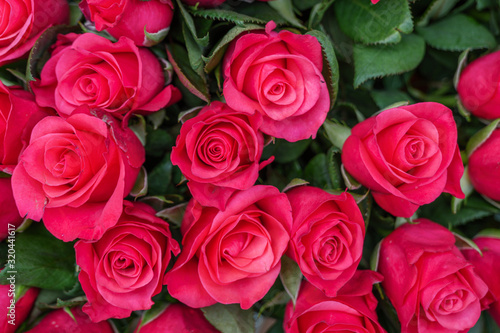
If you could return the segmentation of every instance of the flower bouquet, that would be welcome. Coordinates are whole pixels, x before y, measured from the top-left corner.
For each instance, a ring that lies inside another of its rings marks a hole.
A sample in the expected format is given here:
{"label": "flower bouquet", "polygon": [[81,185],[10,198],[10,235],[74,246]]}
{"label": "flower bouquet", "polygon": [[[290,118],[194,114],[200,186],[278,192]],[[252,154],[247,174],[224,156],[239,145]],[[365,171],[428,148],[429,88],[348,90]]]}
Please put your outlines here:
{"label": "flower bouquet", "polygon": [[500,50],[500,4],[494,0],[80,0],[0,0],[0,331],[5,332],[221,332],[225,333],[330,332],[443,332],[500,332],[500,128]]}

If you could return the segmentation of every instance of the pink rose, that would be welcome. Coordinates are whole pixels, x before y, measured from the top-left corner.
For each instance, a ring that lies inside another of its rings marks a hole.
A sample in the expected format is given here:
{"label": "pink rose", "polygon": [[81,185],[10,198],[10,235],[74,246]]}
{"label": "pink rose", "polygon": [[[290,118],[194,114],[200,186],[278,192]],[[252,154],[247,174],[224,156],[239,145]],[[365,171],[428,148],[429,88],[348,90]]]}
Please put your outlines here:
{"label": "pink rose", "polygon": [[9,224],[14,226],[16,228],[21,225],[24,219],[19,215],[13,195],[10,178],[4,178],[0,177],[0,237],[0,241],[4,239],[8,236],[10,228]]}
{"label": "pink rose", "polygon": [[149,34],[165,37],[168,32],[169,27],[172,20],[174,7],[171,0],[150,0],[146,1],[142,0],[83,0],[79,5],[86,18],[95,23],[95,27],[99,31],[105,30],[111,35],[116,38],[124,36],[133,40],[136,45],[141,46],[151,46],[160,41],[155,41],[146,35],[145,30]]}
{"label": "pink rose", "polygon": [[70,308],[72,316],[69,315],[63,308],[52,311],[47,315],[34,327],[25,333],[67,333],[72,332],[79,333],[77,332],[94,333],[114,333],[115,331],[109,322],[105,321],[97,323],[93,323],[87,315],[79,308]]}
{"label": "pink rose", "polygon": [[225,55],[223,63],[224,85],[223,91],[227,104],[235,110],[250,114],[256,112],[262,114],[263,120],[261,130],[265,133],[278,138],[283,138],[289,141],[295,141],[315,137],[318,129],[323,123],[330,108],[330,99],[326,83],[321,73],[323,66],[322,49],[320,44],[316,38],[310,35],[298,35],[286,30],[278,32],[271,31],[277,26],[272,20],[266,26],[266,30],[242,34],[231,43]]}
{"label": "pink rose", "polygon": [[481,118],[488,119],[493,119],[500,118],[500,50],[477,59],[472,62],[464,69],[460,75],[457,89],[461,101],[464,107],[474,115]]}
{"label": "pink rose", "polygon": [[4,65],[25,56],[30,50],[40,35],[50,26],[67,23],[69,19],[69,7],[66,0],[0,0],[0,12],[2,16],[0,20],[0,66]]}
{"label": "pink rose", "polygon": [[493,200],[500,201],[500,188],[498,185],[500,181],[500,129],[497,129],[492,132],[491,136],[476,149],[472,153],[469,157],[468,164],[468,174],[471,182],[476,191]]}
{"label": "pink rose", "polygon": [[189,180],[188,186],[194,198],[203,206],[212,205],[220,209],[224,209],[224,205],[228,198],[237,190],[244,190],[253,186],[258,177],[259,169],[268,164],[271,159],[259,165],[264,143],[263,134],[257,130],[262,123],[262,117],[257,114],[253,116],[239,113],[220,102],[215,102],[202,109],[197,116],[188,120],[183,124],[175,146],[172,150],[171,159],[173,164],[179,166],[184,176]]}
{"label": "pink rose", "polygon": [[274,283],[280,271],[280,260],[288,245],[292,217],[290,204],[286,196],[273,187],[261,185],[237,192],[230,197],[224,211],[209,207],[203,207],[194,200],[190,201],[182,223],[181,230],[183,234],[182,251],[173,268],[166,276],[166,284],[171,295],[191,307],[205,307],[219,302],[224,304],[239,303],[243,309],[247,309],[264,296]]}
{"label": "pink rose", "polygon": [[156,317],[152,321],[143,324],[143,318],[133,333],[172,333],[176,332],[203,333],[218,333],[219,331],[212,326],[204,316],[201,310],[188,307],[181,303],[177,303],[173,304],[170,304]]}
{"label": "pink rose", "polygon": [[44,118],[34,127],[29,145],[20,156],[19,163],[13,172],[12,183],[13,191],[17,206],[21,215],[37,221],[43,218],[44,224],[51,233],[58,238],[67,241],[79,238],[92,240],[99,239],[105,231],[116,223],[122,211],[124,197],[128,195],[134,184],[145,157],[144,149],[137,137],[130,129],[122,129],[116,120],[108,119],[108,124],[96,117],[84,114],[75,114],[66,119],[54,116]]}
{"label": "pink rose", "polygon": [[51,114],[50,109],[41,108],[35,103],[33,95],[23,90],[19,87],[7,87],[0,81],[0,171],[11,175],[18,161],[19,155],[28,142],[32,130],[36,123],[44,117]]}
{"label": "pink rose", "polygon": [[362,184],[371,189],[375,201],[386,211],[396,216],[410,217],[421,205],[431,203],[444,191],[460,198],[465,198],[460,186],[460,179],[464,170],[457,142],[457,131],[451,110],[438,103],[426,102],[386,110],[358,124],[352,129],[352,133],[345,142],[342,151],[342,161],[347,171]]}
{"label": "pink rose", "polygon": [[28,317],[39,293],[39,288],[28,288],[15,300],[12,295],[10,290],[16,290],[17,293],[22,286],[16,285],[12,289],[10,285],[0,285],[0,331],[4,333],[14,333]]}
{"label": "pink rose", "polygon": [[500,327],[500,286],[499,282],[500,272],[500,267],[498,264],[500,260],[500,238],[495,235],[484,235],[482,236],[477,236],[473,239],[477,246],[482,250],[482,256],[475,249],[462,249],[462,252],[467,260],[475,266],[475,271],[488,286],[490,291],[495,298],[495,302],[490,305],[489,312]]}
{"label": "pink rose", "polygon": [[328,297],[334,297],[339,289],[353,276],[362,257],[363,243],[365,232],[365,226],[362,215],[353,197],[349,194],[334,195],[315,187],[301,186],[288,191],[287,195],[292,207],[293,221],[290,244],[287,254],[298,263],[303,274],[311,284],[323,291]]}
{"label": "pink rose", "polygon": [[353,332],[376,333],[385,333],[385,330],[379,325],[375,310],[378,302],[372,293],[372,288],[373,284],[381,281],[382,277],[378,273],[371,271],[357,271],[351,280],[340,289],[336,297],[329,298],[307,281],[303,281],[300,288],[299,295],[294,309],[293,303],[290,301],[286,308],[283,326],[286,333],[295,333],[306,332],[311,333],[334,332]]}
{"label": "pink rose", "polygon": [[116,44],[103,37],[90,33],[80,35],[74,34],[60,35],[53,51],[52,56],[44,66],[41,73],[41,79],[31,83],[38,104],[55,108],[61,116],[70,116],[77,107],[85,105],[92,109],[100,109],[119,117],[133,113],[145,113],[157,111],[178,101],[181,96],[179,90],[171,85],[165,86],[165,80],[161,64],[151,51],[145,48],[138,48],[130,39],[122,37]]}
{"label": "pink rose", "polygon": [[475,272],[473,266],[464,257],[455,245],[455,237],[449,230],[438,224],[425,219],[418,219],[413,223],[407,223],[399,227],[383,240],[381,244],[378,268],[384,277],[382,285],[389,299],[396,309],[401,325],[402,333],[423,332],[438,332],[443,333],[466,332],[469,328],[473,327],[479,318],[482,310],[490,303],[487,286]]}
{"label": "pink rose", "polygon": [[92,321],[96,322],[110,318],[125,318],[130,316],[132,311],[149,309],[153,304],[151,297],[159,293],[163,285],[164,275],[171,258],[172,253],[176,256],[179,252],[179,247],[176,241],[172,239],[168,223],[155,216],[155,210],[143,203],[135,203],[124,201],[124,207],[123,212],[117,224],[106,231],[98,241],[79,241],[75,244],[76,262],[81,268],[79,279],[88,301],[83,307],[83,311],[89,315]]}

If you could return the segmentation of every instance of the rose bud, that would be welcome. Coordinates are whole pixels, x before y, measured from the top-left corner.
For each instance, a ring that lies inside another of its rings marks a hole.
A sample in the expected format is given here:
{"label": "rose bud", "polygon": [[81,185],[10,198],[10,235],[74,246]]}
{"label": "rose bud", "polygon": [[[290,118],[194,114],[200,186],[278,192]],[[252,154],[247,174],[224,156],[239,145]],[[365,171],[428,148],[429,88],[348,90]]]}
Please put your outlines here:
{"label": "rose bud", "polygon": [[464,107],[474,115],[481,118],[488,119],[493,119],[500,118],[500,50],[477,59],[467,65],[460,75],[457,90],[461,101]]}
{"label": "rose bud", "polygon": [[19,155],[28,143],[33,128],[40,119],[53,114],[53,111],[48,109],[39,107],[35,102],[34,96],[28,92],[16,86],[7,87],[0,80],[0,172],[11,174],[18,162]]}
{"label": "rose bud", "polygon": [[143,323],[143,317],[134,332],[135,333],[166,333],[179,332],[202,333],[218,333],[219,331],[212,326],[204,316],[202,311],[199,309],[193,309],[181,303],[176,303],[174,304],[169,304],[162,312],[149,322]]}
{"label": "rose bud", "polygon": [[229,199],[224,212],[212,207],[203,207],[193,199],[189,203],[183,220],[181,229],[183,236],[182,251],[173,268],[166,274],[166,282],[169,293],[186,305],[197,308],[212,305],[218,302],[224,304],[239,303],[243,309],[248,309],[265,295],[274,283],[280,271],[280,260],[286,249],[289,241],[289,233],[292,221],[290,204],[286,196],[275,187],[260,185],[244,191],[235,192]]}
{"label": "rose bud", "polygon": [[116,119],[108,118],[107,123],[97,117],[81,113],[77,113],[66,119],[54,116],[45,117],[34,127],[29,144],[19,158],[19,163],[14,170],[12,178],[13,193],[20,214],[36,221],[43,219],[46,228],[56,237],[66,242],[79,238],[90,240],[100,239],[105,230],[117,223],[122,211],[124,197],[128,195],[134,184],[145,157],[144,148],[133,131],[127,128],[123,129]]}
{"label": "rose bud", "polygon": [[51,57],[44,66],[41,72],[41,79],[32,82],[31,86],[39,105],[55,108],[61,116],[66,117],[72,114],[77,107],[85,105],[92,109],[99,109],[119,118],[135,113],[151,113],[177,102],[181,96],[179,90],[171,85],[165,86],[165,79],[161,63],[149,49],[139,48],[129,38],[123,37],[114,43],[107,39],[92,33],[59,35]]}
{"label": "rose bud", "polygon": [[96,322],[110,318],[125,318],[130,316],[132,311],[149,309],[153,304],[151,298],[162,290],[165,272],[173,254],[177,255],[180,251],[177,242],[172,239],[168,223],[155,216],[154,209],[143,203],[135,203],[124,201],[124,209],[116,225],[107,230],[98,241],[79,241],[75,244],[76,262],[81,268],[79,279],[88,301],[83,307],[83,311],[89,315],[92,321]]}
{"label": "rose bud", "polygon": [[172,20],[174,7],[171,0],[150,0],[146,1],[142,0],[110,0],[106,1],[100,0],[82,0],[79,5],[80,8],[87,19],[95,23],[95,26],[98,31],[106,30],[110,35],[118,39],[123,36],[132,39],[137,46],[151,46],[156,44],[162,40],[167,34]]}
{"label": "rose bud", "polygon": [[500,129],[496,129],[492,133],[477,149],[475,149],[469,157],[468,164],[468,174],[471,182],[476,191],[493,200],[500,201],[500,188],[498,185],[500,181]]}
{"label": "rose bud", "polygon": [[[29,288],[16,284],[14,288],[9,285],[0,285],[0,331],[4,333],[14,333],[28,317],[35,301],[39,293],[39,288]],[[14,299],[14,293],[19,293],[21,294]]]}
{"label": "rose bud", "polygon": [[286,333],[295,333],[306,332],[310,333],[333,332],[349,332],[382,333],[387,332],[379,325],[376,313],[377,301],[372,292],[372,285],[382,280],[381,274],[371,271],[357,271],[351,280],[340,289],[336,297],[329,298],[307,281],[302,281],[295,307],[291,300],[286,307],[283,326]]}
{"label": "rose bud", "polygon": [[105,321],[97,323],[92,322],[89,318],[80,308],[76,307],[70,309],[72,315],[68,314],[66,309],[61,308],[53,311],[44,317],[42,319],[36,326],[25,332],[28,333],[63,333],[74,332],[97,333],[114,333],[115,331],[109,322]]}
{"label": "rose bud", "polygon": [[259,170],[272,161],[272,159],[262,163],[260,161],[264,144],[264,136],[258,129],[262,122],[262,117],[258,114],[253,116],[236,112],[223,103],[219,102],[213,102],[208,106],[204,107],[198,115],[186,121],[182,126],[175,146],[172,150],[171,159],[173,164],[179,166],[184,176],[189,180],[188,186],[194,198],[203,206],[213,205],[222,210],[228,198],[237,190],[244,190],[253,186],[259,175]]}
{"label": "rose bud", "polygon": [[452,232],[437,223],[424,219],[418,219],[413,223],[406,223],[395,230],[381,242],[378,270],[385,277],[382,285],[386,293],[396,310],[401,324],[401,333],[426,332],[441,332],[445,333],[464,332],[475,325],[480,316],[482,310],[486,308],[492,300],[487,286],[475,272],[472,264],[467,261],[455,245],[455,238]]}
{"label": "rose bud", "polygon": [[451,110],[441,104],[429,102],[399,107],[383,111],[354,126],[342,149],[342,161],[347,171],[359,182],[370,189],[377,204],[392,215],[410,218],[421,205],[431,203],[444,191],[460,198],[465,198],[460,186],[460,179],[464,170],[457,141],[457,130]]}
{"label": "rose bud", "polygon": [[318,188],[306,186],[300,186],[288,191],[287,195],[292,207],[293,221],[290,244],[287,254],[297,262],[303,274],[310,283],[330,297],[334,297],[339,289],[353,276],[362,257],[363,243],[365,232],[365,225],[360,211],[353,197],[349,194],[334,195]]}
{"label": "rose bud", "polygon": [[13,229],[9,226],[14,226],[14,229],[21,225],[24,219],[19,215],[13,195],[10,178],[4,178],[0,177],[0,237],[0,241],[4,239],[9,235],[9,231]]}
{"label": "rose bud", "polygon": [[48,28],[55,25],[68,23],[69,17],[69,6],[66,0],[0,0],[0,12],[2,16],[0,20],[0,66],[7,64],[25,56],[33,46],[40,35]]}
{"label": "rose bud", "polygon": [[224,86],[223,91],[226,102],[232,109],[249,114],[260,113],[263,117],[261,131],[269,135],[292,142],[316,136],[316,132],[323,123],[330,108],[330,100],[326,82],[322,75],[323,61],[321,46],[316,37],[309,35],[299,35],[286,30],[274,32],[275,24],[272,20],[266,26],[265,31],[258,31],[242,34],[229,45],[223,61]]}
{"label": "rose bud", "polygon": [[500,238],[497,230],[493,230],[491,234],[486,233],[476,236],[473,240],[482,252],[482,255],[478,253],[475,249],[466,248],[461,250],[467,260],[472,263],[475,268],[475,272],[482,278],[495,298],[495,302],[490,305],[489,312],[500,327],[500,286],[499,282],[500,272],[500,267],[498,263],[500,260]]}

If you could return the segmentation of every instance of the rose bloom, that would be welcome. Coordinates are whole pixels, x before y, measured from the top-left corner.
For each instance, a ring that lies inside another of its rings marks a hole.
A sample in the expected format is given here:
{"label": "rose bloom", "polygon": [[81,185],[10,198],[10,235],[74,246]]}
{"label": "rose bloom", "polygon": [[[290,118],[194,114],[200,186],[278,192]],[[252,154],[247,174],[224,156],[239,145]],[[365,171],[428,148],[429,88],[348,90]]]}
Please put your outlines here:
{"label": "rose bloom", "polygon": [[71,316],[62,308],[52,311],[47,315],[34,327],[25,333],[62,333],[75,332],[98,333],[114,333],[115,331],[109,322],[105,321],[97,323],[93,323],[87,315],[78,307],[75,307],[70,309],[72,316]]}
{"label": "rose bloom", "polygon": [[175,146],[172,150],[171,159],[173,164],[179,166],[184,176],[189,180],[188,186],[194,198],[203,206],[212,205],[220,209],[224,209],[224,205],[228,198],[237,190],[242,190],[250,188],[258,178],[259,170],[272,160],[259,164],[264,144],[263,134],[257,130],[262,123],[262,117],[257,114],[253,116],[236,112],[221,102],[214,102],[208,106],[204,107],[197,116],[188,120],[183,124]]}
{"label": "rose bloom", "polygon": [[66,119],[53,116],[44,118],[34,127],[29,145],[21,155],[12,177],[12,184],[15,201],[21,215],[37,221],[42,219],[48,230],[56,237],[65,241],[70,241],[76,238],[99,240],[104,231],[115,224],[122,212],[123,198],[128,195],[134,184],[145,157],[144,148],[130,128],[123,130],[116,120],[108,119],[108,124],[96,117],[85,114],[75,114]]}
{"label": "rose bloom", "polygon": [[224,86],[223,91],[227,104],[232,108],[238,111],[250,114],[256,112],[262,114],[264,120],[260,130],[269,135],[289,141],[295,141],[315,137],[317,131],[323,123],[330,108],[330,99],[326,83],[321,73],[323,66],[322,49],[320,44],[315,37],[308,35],[298,35],[286,30],[278,32],[271,31],[277,26],[272,20],[266,26],[266,30],[242,34],[229,45],[223,61]]}
{"label": "rose bloom", "polygon": [[88,301],[83,307],[83,311],[89,315],[92,321],[96,322],[110,318],[125,318],[130,316],[132,311],[149,309],[153,304],[151,297],[159,293],[163,284],[164,275],[171,258],[172,253],[176,256],[179,252],[179,247],[176,241],[172,239],[168,223],[157,217],[153,208],[142,203],[135,203],[124,201],[123,213],[116,225],[106,231],[100,239],[94,242],[90,241],[79,241],[75,244],[76,262],[81,268],[79,279]]}
{"label": "rose bloom", "polygon": [[[182,0],[182,2],[190,6],[196,6],[198,3],[198,7],[205,8],[211,8],[216,7],[220,5],[226,1],[227,0]],[[273,0],[255,0],[258,1],[264,2],[271,1]],[[241,0],[241,2],[250,2],[252,1]]]}
{"label": "rose bloom", "polygon": [[133,40],[136,45],[141,46],[151,46],[160,41],[155,41],[145,35],[145,30],[149,34],[154,34],[166,36],[173,16],[173,5],[171,0],[151,0],[147,1],[141,0],[82,0],[79,5],[80,8],[87,19],[95,23],[95,26],[98,31],[106,30],[109,34],[116,38],[124,36]]}
{"label": "rose bloom", "polygon": [[354,126],[352,133],[345,142],[342,151],[342,161],[347,171],[362,184],[371,189],[374,198],[378,205],[391,214],[403,217],[411,217],[419,206],[433,202],[443,191],[460,198],[465,198],[460,186],[460,179],[464,170],[457,141],[457,131],[451,110],[438,103],[426,102],[386,110]]}
{"label": "rose bloom", "polygon": [[476,244],[482,251],[482,255],[475,250],[470,248],[462,249],[462,252],[467,260],[474,265],[476,273],[481,277],[488,286],[490,291],[495,298],[495,302],[490,305],[489,312],[500,327],[500,286],[499,282],[500,270],[498,263],[500,260],[500,238],[496,235],[480,235],[482,236],[477,236],[473,239]]}
{"label": "rose bloom", "polygon": [[493,200],[500,201],[500,188],[498,185],[500,181],[500,129],[495,129],[488,139],[484,142],[469,156],[468,165],[468,174],[471,182],[476,191]]}
{"label": "rose bloom", "polygon": [[288,245],[291,222],[291,208],[287,197],[274,187],[261,185],[237,192],[230,197],[223,212],[213,207],[204,207],[194,200],[189,203],[183,220],[181,229],[183,236],[182,251],[173,268],[166,276],[166,282],[170,295],[191,307],[197,308],[212,305],[218,302],[224,304],[239,303],[243,309],[248,309],[268,292],[278,276],[281,267],[280,260]]}
{"label": "rose bloom", "polygon": [[464,107],[474,115],[481,118],[488,119],[493,119],[500,118],[500,50],[477,59],[467,65],[460,75],[457,90],[461,101]]}
{"label": "rose bloom", "polygon": [[438,332],[442,333],[465,332],[475,325],[480,316],[481,312],[491,301],[487,286],[479,276],[475,273],[474,268],[464,257],[455,245],[455,237],[449,230],[438,224],[425,219],[418,219],[413,223],[407,223],[399,227],[381,242],[378,270],[385,277],[382,285],[386,293],[396,310],[401,324],[402,332]]}
{"label": "rose bloom", "polygon": [[21,225],[24,219],[19,215],[13,195],[10,178],[4,178],[0,177],[0,237],[0,241],[8,237],[10,226],[8,225],[14,225],[16,228]]}
{"label": "rose bloom", "polygon": [[161,64],[151,51],[145,48],[138,48],[130,39],[123,37],[114,43],[107,39],[92,33],[79,34],[59,35],[51,57],[44,66],[41,73],[41,79],[32,82],[31,86],[39,105],[55,108],[62,117],[70,116],[78,106],[85,105],[92,109],[100,109],[120,118],[131,113],[147,113],[157,111],[178,101],[181,96],[179,90],[171,85],[165,86],[165,80]]}
{"label": "rose bloom", "polygon": [[335,296],[338,290],[353,276],[362,257],[363,243],[365,232],[365,225],[360,211],[355,201],[351,195],[345,192],[340,195],[334,195],[318,188],[306,186],[300,186],[288,191],[287,195],[292,207],[293,221],[290,244],[287,254],[298,263],[303,274],[311,284],[320,289],[329,297]]}
{"label": "rose bloom", "polygon": [[[10,285],[0,285],[0,331],[4,333],[14,333],[28,317],[39,293],[39,288],[26,288],[13,304],[12,302],[13,298],[9,296],[10,290],[11,289]],[[16,285],[15,288],[17,293],[24,286]],[[10,324],[14,321],[14,325]]]}
{"label": "rose bloom", "polygon": [[206,333],[218,333],[219,331],[212,326],[204,316],[202,311],[199,309],[193,309],[181,303],[177,303],[173,304],[168,304],[166,308],[152,320],[144,324],[143,317],[135,329],[134,333],[158,333],[162,332],[169,333],[173,332]]}
{"label": "rose bloom", "polygon": [[68,23],[69,17],[69,7],[66,0],[0,0],[0,66],[14,61],[26,55],[30,50],[40,35],[48,28],[55,25]]}
{"label": "rose bloom", "polygon": [[0,172],[11,174],[18,162],[19,156],[24,147],[28,144],[31,132],[36,123],[44,117],[52,114],[51,110],[39,107],[35,102],[33,95],[17,86],[6,87],[0,80]]}
{"label": "rose bloom", "polygon": [[306,281],[302,282],[295,307],[295,309],[291,300],[288,304],[285,311],[285,316],[283,325],[285,333],[295,333],[306,332],[311,333],[334,332],[355,332],[378,333],[385,333],[385,331],[378,322],[376,311],[377,301],[372,292],[372,285],[381,281],[382,277],[378,273],[371,271],[357,271],[351,280],[344,286],[339,291],[336,297],[330,298],[325,295],[311,284]]}

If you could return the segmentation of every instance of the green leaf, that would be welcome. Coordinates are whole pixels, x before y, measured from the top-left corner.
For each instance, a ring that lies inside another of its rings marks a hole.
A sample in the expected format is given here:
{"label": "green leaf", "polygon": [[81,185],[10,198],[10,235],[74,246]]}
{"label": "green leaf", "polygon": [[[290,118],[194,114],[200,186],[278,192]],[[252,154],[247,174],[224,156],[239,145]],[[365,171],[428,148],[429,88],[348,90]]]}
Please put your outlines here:
{"label": "green leaf", "polygon": [[323,55],[323,69],[322,74],[326,81],[329,92],[330,98],[330,106],[332,109],[337,97],[338,92],[339,72],[339,68],[337,60],[333,46],[330,37],[326,34],[318,30],[312,30],[306,34],[311,35],[317,38],[322,47]]}
{"label": "green leaf", "polygon": [[265,25],[267,21],[257,18],[243,14],[233,11],[221,9],[199,9],[197,10],[192,10],[191,13],[195,16],[202,17],[206,19],[231,22],[241,27],[244,27],[246,23],[253,23]]}
{"label": "green leaf", "polygon": [[455,244],[460,250],[462,249],[471,248],[475,250],[482,256],[482,252],[476,244],[470,239],[457,233],[453,232],[456,241]]}
{"label": "green leaf", "polygon": [[56,42],[58,34],[65,34],[73,32],[78,32],[80,29],[76,26],[72,26],[58,25],[50,27],[44,31],[36,41],[31,50],[29,54],[27,67],[26,70],[26,79],[29,81],[34,81],[36,76],[38,78],[44,63],[51,57],[48,55],[48,51],[52,44]]}
{"label": "green leaf", "polygon": [[243,32],[252,30],[263,29],[260,25],[248,24],[243,27],[236,26],[227,32],[224,36],[216,45],[211,51],[207,58],[202,56],[203,61],[207,64],[205,66],[205,70],[208,74],[217,66],[222,59],[227,48],[230,42],[232,41]]}
{"label": "green leaf", "polygon": [[285,140],[281,139],[277,139],[274,144],[270,144],[264,148],[264,151],[262,155],[262,160],[265,160],[274,155],[276,163],[284,164],[289,163],[299,158],[305,151],[310,144],[311,144],[312,140],[308,139],[295,142],[289,142]]}
{"label": "green leaf", "polygon": [[133,188],[132,189],[130,193],[130,195],[134,197],[135,198],[139,197],[144,196],[147,194],[148,189],[147,184],[148,186],[147,176],[147,172],[143,165],[140,170]]}
{"label": "green leaf", "polygon": [[467,59],[470,49],[467,49],[464,51],[459,55],[458,64],[455,74],[453,78],[453,83],[456,90],[458,85],[460,75],[462,71],[465,67],[467,63]]}
{"label": "green leaf", "polygon": [[356,190],[360,188],[361,188],[362,185],[355,180],[345,169],[344,165],[342,163],[341,168],[341,172],[344,182],[344,183],[349,190]]}
{"label": "green leaf", "polygon": [[500,229],[493,229],[489,228],[491,229],[485,229],[479,232],[474,238],[480,237],[484,237],[499,238],[500,240]]}
{"label": "green leaf", "polygon": [[459,210],[461,206],[474,191],[474,188],[470,180],[470,178],[468,174],[468,166],[466,166],[463,174],[460,180],[460,186],[462,190],[465,195],[465,199],[460,199],[453,196],[452,198],[451,205],[451,209],[452,213],[456,214]]}
{"label": "green leaf", "polygon": [[167,48],[167,54],[169,62],[171,63],[180,81],[191,93],[207,103],[210,101],[210,96],[207,84],[204,79],[192,69],[189,61],[189,57],[186,50],[180,45],[171,42]]}
{"label": "green leaf", "polygon": [[320,153],[315,156],[309,161],[304,170],[304,178],[311,183],[311,185],[316,187],[323,188],[332,188],[333,186],[331,182],[329,171],[329,165],[325,153]]}
{"label": "green leaf", "polygon": [[419,26],[424,26],[428,24],[430,20],[438,19],[448,14],[460,0],[433,0],[431,4],[428,7],[424,14],[421,16],[416,25]]}
{"label": "green leaf", "polygon": [[379,241],[373,250],[372,254],[370,258],[370,269],[373,271],[377,271],[379,262],[381,245],[382,241]]}
{"label": "green leaf", "polygon": [[144,31],[145,39],[144,46],[149,47],[157,44],[161,42],[166,37],[169,32],[170,28],[165,28],[153,33],[149,33],[146,29],[148,28],[144,25]]}
{"label": "green leaf", "polygon": [[300,178],[295,178],[291,180],[289,184],[285,186],[285,187],[282,191],[283,193],[288,191],[292,189],[293,188],[300,186],[307,185],[310,183]]}
{"label": "green leaf", "polygon": [[77,3],[70,3],[69,6],[70,13],[69,24],[71,26],[75,26],[80,21],[83,16],[83,14],[79,7],[79,4]]}
{"label": "green leaf", "polygon": [[381,1],[374,6],[370,1],[362,0],[337,0],[334,4],[335,13],[339,24],[344,33],[351,37],[354,41],[367,44],[382,43],[398,43],[401,39],[401,33],[407,34],[412,32],[413,28],[413,23],[409,5],[407,0],[401,0]]}
{"label": "green leaf", "polygon": [[313,29],[317,27],[320,23],[329,7],[332,5],[335,0],[322,0],[321,2],[313,6],[309,17],[308,26],[309,29]]}
{"label": "green leaf", "polygon": [[192,35],[189,31],[185,23],[182,23],[182,30],[185,42],[185,44],[188,55],[189,62],[192,69],[196,72],[203,82],[206,82],[203,69],[204,64],[202,58],[202,49],[196,42]]}
{"label": "green leaf", "polygon": [[468,157],[483,143],[489,138],[500,122],[500,118],[493,121],[488,125],[473,135],[469,140],[466,146],[466,152]]}
{"label": "green leaf", "polygon": [[429,45],[437,49],[451,51],[461,51],[469,49],[493,48],[496,44],[496,40],[489,30],[470,17],[462,14],[458,14],[443,19],[426,27],[417,27],[418,34],[422,36]]}
{"label": "green leaf", "polygon": [[326,133],[328,138],[333,145],[341,150],[344,143],[351,134],[351,130],[350,128],[327,119],[323,124]]}
{"label": "green leaf", "polygon": [[73,287],[77,281],[77,277],[75,263],[75,255],[72,242],[66,243],[56,238],[45,229],[43,223],[35,223],[29,229],[22,233],[16,233],[14,244],[15,256],[15,265],[6,267],[0,274],[0,284],[9,284],[8,278],[13,275],[15,276],[15,283],[20,285],[36,287],[48,289],[61,290],[69,289]]}
{"label": "green leaf", "polygon": [[408,35],[403,37],[400,43],[393,45],[382,45],[366,46],[358,44],[354,46],[354,62],[355,66],[354,85],[357,88],[368,79],[390,75],[398,74],[412,70],[417,67],[424,57],[425,51],[425,43],[423,39],[416,35]]}
{"label": "green leaf", "polygon": [[302,279],[303,276],[297,263],[286,255],[281,257],[281,265],[280,278],[285,289],[285,290],[291,298],[295,305],[297,299]]}
{"label": "green leaf", "polygon": [[207,320],[216,328],[223,333],[253,333],[255,330],[255,321],[253,317],[253,312],[250,310],[242,310],[239,305],[235,304],[226,305],[218,303],[208,307],[201,308]]}
{"label": "green leaf", "polygon": [[141,319],[140,324],[136,331],[133,332],[135,333],[139,333],[142,327],[146,325],[154,320],[160,316],[167,308],[170,304],[169,303],[155,302],[150,309],[144,312]]}
{"label": "green leaf", "polygon": [[209,46],[208,45],[209,41],[209,37],[208,32],[205,36],[201,37],[198,37],[195,24],[194,23],[193,19],[180,0],[176,0],[176,2],[182,17],[190,32],[196,41],[197,44],[203,47]]}
{"label": "green leaf", "polygon": [[162,210],[157,213],[156,216],[167,220],[174,223],[175,225],[180,226],[182,222],[186,210],[187,204],[188,203],[182,203],[171,207],[169,207]]}
{"label": "green leaf", "polygon": [[292,25],[296,27],[305,29],[305,28],[295,15],[293,8],[293,5],[291,0],[274,0],[269,2],[268,1],[268,5],[273,8],[287,21]]}
{"label": "green leaf", "polygon": [[166,154],[160,163],[149,173],[148,178],[148,187],[150,195],[162,195],[166,193],[169,184],[170,184],[172,176],[172,170],[173,166],[170,160],[170,154]]}
{"label": "green leaf", "polygon": [[342,178],[340,170],[340,166],[336,156],[341,151],[336,148],[336,147],[332,147],[328,150],[327,155],[327,159],[326,160],[328,168],[328,172],[330,179],[332,185],[331,188],[336,189],[340,189],[342,185]]}
{"label": "green leaf", "polygon": [[370,93],[375,102],[380,109],[384,109],[391,105],[399,102],[404,101],[408,104],[414,102],[412,98],[406,93],[402,91],[398,90],[372,90]]}

